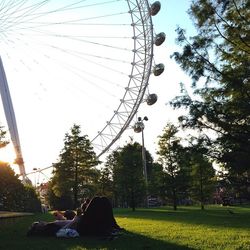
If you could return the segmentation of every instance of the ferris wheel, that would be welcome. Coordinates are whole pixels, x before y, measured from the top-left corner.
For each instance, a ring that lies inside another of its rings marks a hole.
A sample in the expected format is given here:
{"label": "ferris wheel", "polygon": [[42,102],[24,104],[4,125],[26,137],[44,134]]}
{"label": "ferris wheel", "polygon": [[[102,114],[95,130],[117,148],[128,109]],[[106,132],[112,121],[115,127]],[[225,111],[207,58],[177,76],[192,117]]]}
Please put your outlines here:
{"label": "ferris wheel", "polygon": [[[158,76],[164,71],[164,65],[160,63],[156,64],[153,57],[154,53],[154,46],[159,46],[166,40],[163,32],[156,34],[153,27],[153,17],[160,11],[161,5],[159,1],[150,4],[148,0],[17,0],[1,0],[0,5],[0,53],[8,81],[15,110],[27,99],[31,98],[24,108],[29,109],[30,105],[35,107],[36,103],[44,101],[48,109],[45,113],[65,103],[69,109],[62,112],[54,112],[55,120],[61,115],[65,121],[69,115],[74,120],[74,113],[83,118],[83,123],[88,123],[97,132],[91,132],[89,136],[95,151],[99,157],[109,150],[116,142],[133,121],[142,102],[152,105],[157,101],[157,95],[148,91],[149,79],[151,75]],[[18,159],[23,159],[16,127],[15,137],[11,136],[13,143],[18,144],[19,152]],[[43,112],[42,108],[34,108],[33,117],[34,126],[39,117],[37,109]],[[22,165],[20,169],[21,175],[25,175],[23,161],[20,160]],[[12,123],[14,119],[9,119],[8,126]],[[67,103],[69,99],[73,106]],[[4,106],[12,106],[5,103]],[[45,120],[47,114],[43,114]],[[16,93],[13,98],[12,92]],[[68,98],[72,94],[73,98]]]}

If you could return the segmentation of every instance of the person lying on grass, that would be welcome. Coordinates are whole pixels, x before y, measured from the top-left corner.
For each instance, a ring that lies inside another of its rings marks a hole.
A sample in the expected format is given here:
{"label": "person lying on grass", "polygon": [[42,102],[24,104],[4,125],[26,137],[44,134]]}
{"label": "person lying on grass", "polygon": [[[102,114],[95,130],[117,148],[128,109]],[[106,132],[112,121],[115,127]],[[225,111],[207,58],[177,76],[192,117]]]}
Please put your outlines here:
{"label": "person lying on grass", "polygon": [[56,220],[72,220],[76,215],[76,213],[72,210],[67,210],[63,213],[60,211],[55,211],[53,214]]}
{"label": "person lying on grass", "polygon": [[96,236],[109,236],[117,234],[122,229],[117,223],[113,215],[113,210],[110,201],[105,197],[94,197],[89,203],[84,213],[76,216],[71,220],[58,220],[51,222],[34,222],[29,229],[26,236],[56,236],[60,229],[71,229],[71,233],[75,231],[77,232],[71,236],[78,235],[83,236],[87,235]]}
{"label": "person lying on grass", "polygon": [[66,216],[65,218],[63,213],[59,211],[55,211],[53,214],[56,220],[66,220]]}

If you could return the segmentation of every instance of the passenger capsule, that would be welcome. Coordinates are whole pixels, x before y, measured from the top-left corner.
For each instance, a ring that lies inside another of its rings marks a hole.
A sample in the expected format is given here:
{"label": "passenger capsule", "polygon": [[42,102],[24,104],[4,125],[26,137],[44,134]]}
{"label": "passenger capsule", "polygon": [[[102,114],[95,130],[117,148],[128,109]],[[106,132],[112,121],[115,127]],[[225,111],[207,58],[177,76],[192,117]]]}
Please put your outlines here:
{"label": "passenger capsule", "polygon": [[155,38],[154,44],[157,46],[159,46],[165,41],[166,37],[165,33],[164,32],[160,32],[162,33],[157,34]]}
{"label": "passenger capsule", "polygon": [[161,6],[161,3],[158,1],[157,1],[153,3],[150,8],[150,14],[151,16],[155,16],[160,10]]}
{"label": "passenger capsule", "polygon": [[161,63],[156,65],[155,66],[153,70],[154,75],[157,76],[161,75],[163,72],[165,67],[164,64]]}
{"label": "passenger capsule", "polygon": [[158,98],[156,94],[151,94],[147,97],[146,101],[148,105],[152,105],[156,103]]}

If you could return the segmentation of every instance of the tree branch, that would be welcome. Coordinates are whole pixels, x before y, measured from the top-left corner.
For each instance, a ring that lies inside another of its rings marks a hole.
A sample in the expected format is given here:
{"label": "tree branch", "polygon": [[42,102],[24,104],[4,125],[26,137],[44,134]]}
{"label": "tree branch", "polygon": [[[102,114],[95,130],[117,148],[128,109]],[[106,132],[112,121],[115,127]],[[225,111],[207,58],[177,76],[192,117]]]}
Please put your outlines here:
{"label": "tree branch", "polygon": [[183,34],[185,41],[189,44],[199,57],[203,59],[203,60],[207,62],[207,64],[208,64],[217,72],[221,75],[223,75],[223,74],[220,70],[216,68],[214,64],[213,64],[207,59],[198,52],[188,40],[184,34]]}
{"label": "tree branch", "polygon": [[230,40],[222,34],[220,30],[216,24],[215,22],[214,24],[216,28],[216,29],[222,38],[226,40],[227,42],[232,44],[234,46],[247,53],[248,55],[249,53],[249,52],[242,48],[237,45],[237,43],[234,43],[234,42]]}
{"label": "tree branch", "polygon": [[244,19],[246,18],[242,15],[241,14],[239,9],[236,4],[234,0],[232,0],[233,3],[237,12],[241,18],[242,20],[246,22],[246,24],[250,24],[249,20],[248,22],[247,19]]}

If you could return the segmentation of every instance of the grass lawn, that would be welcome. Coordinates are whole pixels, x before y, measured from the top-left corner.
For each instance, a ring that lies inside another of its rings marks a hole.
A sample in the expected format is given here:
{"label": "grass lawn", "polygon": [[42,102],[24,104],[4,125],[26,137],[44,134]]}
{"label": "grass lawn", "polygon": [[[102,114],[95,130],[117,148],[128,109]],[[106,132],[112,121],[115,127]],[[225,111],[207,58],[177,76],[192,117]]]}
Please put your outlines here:
{"label": "grass lawn", "polygon": [[83,237],[74,239],[66,239],[35,237],[30,238],[26,237],[26,233],[29,226],[33,221],[42,220],[48,221],[53,219],[52,214],[40,214],[18,218],[9,221],[9,223],[2,223],[7,220],[0,220],[0,250],[37,250],[71,250],[94,249],[150,249],[154,250],[163,249],[216,249],[220,250],[225,249],[235,249],[250,250],[250,207],[226,207],[212,206],[206,207],[206,211],[202,211],[197,207],[193,207],[181,207],[175,212],[169,207],[150,209],[138,209],[134,212],[128,209],[118,209],[114,210],[118,224],[126,229],[123,235],[111,241],[106,239],[98,238]]}

